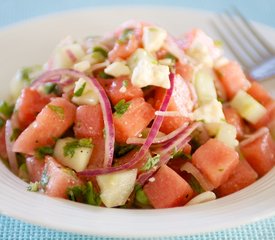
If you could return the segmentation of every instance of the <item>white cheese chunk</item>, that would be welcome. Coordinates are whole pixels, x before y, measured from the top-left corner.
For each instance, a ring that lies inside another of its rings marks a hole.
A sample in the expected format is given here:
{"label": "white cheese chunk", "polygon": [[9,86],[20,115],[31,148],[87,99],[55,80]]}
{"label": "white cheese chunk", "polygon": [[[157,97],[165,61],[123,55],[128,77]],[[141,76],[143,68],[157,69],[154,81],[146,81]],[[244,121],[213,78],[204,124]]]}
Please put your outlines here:
{"label": "white cheese chunk", "polygon": [[150,85],[157,86],[168,89],[170,88],[170,81],[169,77],[170,71],[168,66],[157,64],[152,63],[146,59],[142,59],[142,60],[138,62],[137,66],[134,69],[132,74],[131,81],[133,85],[141,88]]}
{"label": "white cheese chunk", "polygon": [[165,40],[167,36],[167,32],[165,30],[155,26],[147,26],[143,28],[143,37],[142,39],[143,45],[146,51],[150,52],[154,52],[160,49],[164,43]]}
{"label": "white cheese chunk", "polygon": [[74,65],[73,67],[75,71],[76,70],[82,72],[84,72],[88,70],[89,70],[90,66],[90,62],[88,60],[84,60],[75,64]]}
{"label": "white cheese chunk", "polygon": [[156,62],[156,61],[148,52],[141,48],[138,48],[127,60],[127,64],[130,68],[133,72],[133,70],[141,60],[148,60],[148,62]]}
{"label": "white cheese chunk", "polygon": [[232,148],[235,148],[239,143],[236,138],[237,136],[237,131],[235,127],[235,126],[232,125],[225,122],[221,123],[219,128],[215,138],[219,140],[225,144],[226,145]]}
{"label": "white cheese chunk", "polygon": [[128,75],[130,74],[130,70],[128,66],[127,66],[125,62],[119,61],[115,62],[114,62],[105,68],[104,72],[109,75],[116,77],[122,76],[124,75]]}
{"label": "white cheese chunk", "polygon": [[198,121],[202,121],[206,123],[214,123],[226,120],[222,109],[222,105],[218,100],[214,99],[213,100],[196,109],[193,113],[193,119]]}

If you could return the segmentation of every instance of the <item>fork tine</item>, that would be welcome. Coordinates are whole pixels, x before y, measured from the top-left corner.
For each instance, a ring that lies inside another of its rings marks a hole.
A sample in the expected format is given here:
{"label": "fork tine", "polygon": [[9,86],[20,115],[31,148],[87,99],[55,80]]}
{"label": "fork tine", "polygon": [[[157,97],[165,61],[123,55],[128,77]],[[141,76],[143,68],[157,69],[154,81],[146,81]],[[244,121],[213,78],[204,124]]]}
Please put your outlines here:
{"label": "fork tine", "polygon": [[275,51],[264,39],[256,30],[248,21],[241,13],[236,7],[232,7],[232,8],[234,12],[242,21],[245,26],[249,29],[251,34],[255,36],[255,37],[258,41],[268,52],[273,53],[275,54]]}
{"label": "fork tine", "polygon": [[[254,63],[257,63],[258,61],[252,53],[251,51],[245,43],[240,35],[236,33],[235,28],[233,31],[232,24],[235,26],[235,22],[231,21],[230,20],[230,24],[224,19],[222,15],[219,16],[221,22],[222,22],[232,36],[239,46],[241,46],[241,48],[250,58]],[[229,13],[227,12],[225,12],[226,16],[231,20],[231,17]]]}
{"label": "fork tine", "polygon": [[[267,56],[267,55],[263,53],[263,52],[259,50],[259,45],[254,42],[251,37],[247,35],[248,34],[243,31],[239,31],[237,36],[242,35],[242,36],[250,45],[257,54],[262,58],[266,58]],[[242,25],[241,27],[240,21],[237,21],[236,17],[234,17],[227,9],[225,12],[227,16],[236,27],[236,29],[242,29],[243,27]],[[235,12],[234,10],[233,15]]]}
{"label": "fork tine", "polygon": [[216,23],[215,21],[211,19],[211,22],[213,26],[216,30],[219,35],[221,36],[223,40],[227,45],[231,51],[242,65],[243,66],[244,66],[247,70],[249,66],[247,65],[246,61],[243,57],[243,56],[239,51],[235,49],[235,45],[230,41],[229,42],[228,38]]}

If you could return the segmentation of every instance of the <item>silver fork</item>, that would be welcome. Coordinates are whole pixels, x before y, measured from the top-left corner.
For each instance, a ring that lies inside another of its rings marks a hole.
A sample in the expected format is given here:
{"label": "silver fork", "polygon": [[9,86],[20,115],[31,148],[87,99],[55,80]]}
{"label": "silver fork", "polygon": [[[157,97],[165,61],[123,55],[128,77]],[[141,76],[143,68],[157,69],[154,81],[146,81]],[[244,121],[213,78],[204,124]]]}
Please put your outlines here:
{"label": "silver fork", "polygon": [[217,32],[228,47],[242,65],[247,74],[253,79],[260,81],[271,78],[275,76],[275,52],[274,48],[270,46],[264,38],[264,37],[259,34],[255,28],[240,12],[237,8],[233,7],[230,11],[226,10],[224,14],[217,14],[217,21],[213,19],[212,24]]}

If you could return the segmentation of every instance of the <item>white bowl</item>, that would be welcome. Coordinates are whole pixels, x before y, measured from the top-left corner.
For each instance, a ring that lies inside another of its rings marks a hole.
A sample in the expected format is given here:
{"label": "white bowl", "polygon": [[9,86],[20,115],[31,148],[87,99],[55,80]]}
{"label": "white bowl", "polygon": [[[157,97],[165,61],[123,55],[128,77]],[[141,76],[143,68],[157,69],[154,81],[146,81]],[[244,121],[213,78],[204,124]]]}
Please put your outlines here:
{"label": "white bowl", "polygon": [[[252,185],[243,190],[229,196],[211,202],[193,206],[159,210],[133,210],[100,208],[49,197],[36,193],[26,191],[26,184],[11,173],[1,162],[0,164],[0,213],[8,215],[28,222],[55,229],[92,235],[128,237],[179,236],[202,233],[236,226],[257,220],[261,218],[275,215],[275,169]],[[1,98],[7,97],[9,89],[9,82],[17,68],[44,62],[60,39],[67,35],[79,38],[89,35],[100,35],[112,30],[120,23],[131,18],[150,21],[160,25],[167,29],[173,34],[178,35],[194,27],[201,27],[211,35],[216,36],[209,24],[209,19],[213,17],[212,13],[169,7],[134,7],[98,8],[58,14],[36,19],[4,28],[0,32],[0,82],[1,86],[0,91]],[[260,31],[270,39],[275,39],[275,30],[261,25],[257,25]],[[275,86],[274,81],[265,83],[274,94]]]}

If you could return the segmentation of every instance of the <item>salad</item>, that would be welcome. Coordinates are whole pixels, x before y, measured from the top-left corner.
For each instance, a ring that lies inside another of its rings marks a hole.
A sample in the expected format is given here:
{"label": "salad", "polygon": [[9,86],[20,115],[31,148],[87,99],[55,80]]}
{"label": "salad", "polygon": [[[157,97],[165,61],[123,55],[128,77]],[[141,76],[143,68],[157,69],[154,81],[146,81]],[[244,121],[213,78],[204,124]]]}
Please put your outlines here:
{"label": "salad", "polygon": [[275,101],[259,83],[247,78],[240,65],[224,56],[221,42],[213,40],[200,29],[194,29],[178,38],[169,35],[165,29],[149,23],[131,20],[124,23],[112,32],[102,37],[88,37],[82,40],[76,40],[71,37],[67,37],[59,43],[43,66],[36,65],[19,69],[11,83],[10,100],[0,102],[0,156],[12,172],[28,183],[28,191],[42,193],[46,195],[97,206],[127,208],[168,208],[201,203],[223,197],[247,187],[272,169],[275,163]]}

